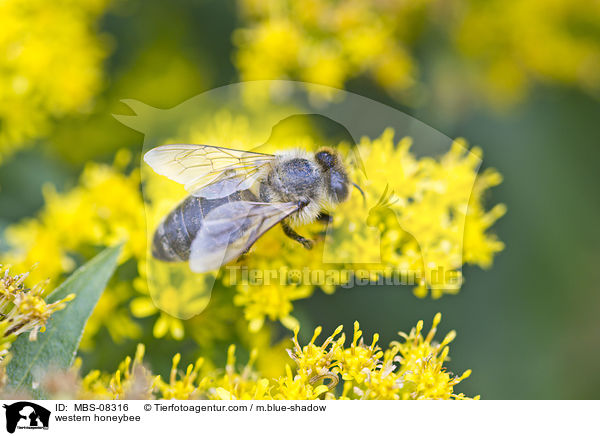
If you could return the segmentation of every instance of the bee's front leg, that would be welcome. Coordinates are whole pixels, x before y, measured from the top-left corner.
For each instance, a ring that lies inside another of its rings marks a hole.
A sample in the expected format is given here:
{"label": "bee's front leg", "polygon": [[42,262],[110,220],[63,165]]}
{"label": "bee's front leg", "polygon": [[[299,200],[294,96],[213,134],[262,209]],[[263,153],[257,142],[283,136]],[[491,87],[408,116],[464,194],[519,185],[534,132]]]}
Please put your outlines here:
{"label": "bee's front leg", "polygon": [[284,234],[290,238],[300,243],[307,249],[311,249],[313,246],[313,241],[303,237],[293,230],[287,222],[283,221],[282,220],[281,224]]}

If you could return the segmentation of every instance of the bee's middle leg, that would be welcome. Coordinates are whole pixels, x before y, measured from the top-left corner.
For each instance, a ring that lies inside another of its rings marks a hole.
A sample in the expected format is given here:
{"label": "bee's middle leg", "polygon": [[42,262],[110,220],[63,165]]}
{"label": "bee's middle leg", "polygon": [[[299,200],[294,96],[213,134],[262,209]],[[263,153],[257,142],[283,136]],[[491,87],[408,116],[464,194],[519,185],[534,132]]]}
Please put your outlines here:
{"label": "bee's middle leg", "polygon": [[300,243],[307,249],[311,249],[313,246],[313,241],[310,240],[300,235],[295,231],[291,227],[287,222],[282,221],[281,224],[284,234],[290,238]]}

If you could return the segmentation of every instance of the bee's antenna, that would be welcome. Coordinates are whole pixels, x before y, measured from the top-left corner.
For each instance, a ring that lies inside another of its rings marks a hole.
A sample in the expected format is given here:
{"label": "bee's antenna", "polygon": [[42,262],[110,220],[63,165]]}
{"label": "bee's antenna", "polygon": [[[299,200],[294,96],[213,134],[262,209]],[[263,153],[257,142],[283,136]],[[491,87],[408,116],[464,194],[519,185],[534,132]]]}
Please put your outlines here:
{"label": "bee's antenna", "polygon": [[352,184],[361,194],[363,198],[364,205],[366,206],[366,197],[364,192],[360,187],[359,185],[353,182],[352,183]]}

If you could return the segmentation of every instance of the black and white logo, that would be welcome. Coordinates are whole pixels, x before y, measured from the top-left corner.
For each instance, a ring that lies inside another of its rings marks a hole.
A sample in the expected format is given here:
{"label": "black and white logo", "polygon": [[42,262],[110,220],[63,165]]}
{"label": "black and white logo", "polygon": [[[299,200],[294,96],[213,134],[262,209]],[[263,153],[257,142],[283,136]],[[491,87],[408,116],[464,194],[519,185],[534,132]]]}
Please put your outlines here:
{"label": "black and white logo", "polygon": [[7,405],[3,405],[6,413],[6,428],[9,433],[14,433],[15,429],[48,429],[50,416],[51,412],[45,408],[32,402],[22,401]]}

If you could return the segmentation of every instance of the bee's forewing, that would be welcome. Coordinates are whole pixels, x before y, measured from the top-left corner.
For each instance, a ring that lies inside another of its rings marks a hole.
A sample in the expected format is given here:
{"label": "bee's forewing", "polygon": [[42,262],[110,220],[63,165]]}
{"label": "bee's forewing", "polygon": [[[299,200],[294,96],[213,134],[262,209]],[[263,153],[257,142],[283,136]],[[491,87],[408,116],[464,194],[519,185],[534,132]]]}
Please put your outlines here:
{"label": "bee's forewing", "polygon": [[190,267],[192,271],[200,273],[215,270],[238,257],[250,248],[259,237],[272,227],[287,217],[298,209],[298,205],[294,203],[264,203],[239,201],[225,204],[211,211],[206,217],[191,246],[190,259]]}
{"label": "bee's forewing", "polygon": [[259,172],[255,172],[254,174],[241,174],[228,170],[224,172],[213,181],[203,186],[191,194],[197,197],[201,197],[209,199],[224,198],[235,192],[242,191],[251,188],[257,180],[259,176]]}
{"label": "bee's forewing", "polygon": [[[157,147],[147,152],[144,156],[144,160],[157,173],[184,185],[187,191],[195,195],[211,185],[222,181],[224,172],[228,174],[227,178],[238,178],[234,183],[221,184],[217,190],[219,197],[226,196],[238,190],[250,187],[255,180],[260,168],[272,161],[274,157],[273,155],[224,148],[206,145],[188,144],[171,144]],[[213,190],[208,189],[204,198],[218,198]]]}

